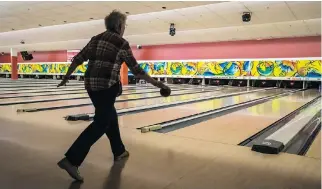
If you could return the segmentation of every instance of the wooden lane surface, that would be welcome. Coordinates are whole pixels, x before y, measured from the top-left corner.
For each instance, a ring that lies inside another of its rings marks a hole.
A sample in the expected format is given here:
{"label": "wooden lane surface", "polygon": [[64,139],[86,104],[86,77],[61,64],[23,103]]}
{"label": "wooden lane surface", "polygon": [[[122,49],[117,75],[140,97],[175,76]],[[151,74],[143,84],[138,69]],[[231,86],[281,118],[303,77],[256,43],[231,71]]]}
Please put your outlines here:
{"label": "wooden lane surface", "polygon": [[[33,83],[15,84],[0,84],[0,89],[5,88],[20,88],[29,87],[27,88],[34,87],[53,87],[57,86],[59,82],[55,83],[42,83],[38,84],[37,82],[37,84]],[[75,86],[73,87],[78,86],[83,87],[84,85],[85,84],[69,83],[69,86]]]}
{"label": "wooden lane surface", "polygon": [[[16,98],[0,99],[0,103],[14,103],[26,101],[43,100],[62,99],[71,98],[84,97],[88,97],[88,96],[87,92],[83,91],[82,92],[84,93],[76,94],[60,94],[48,96],[40,96],[26,97]],[[153,93],[132,94],[124,94],[117,98],[117,99],[122,100],[134,99],[138,98],[142,98],[147,97],[145,98],[160,96],[160,92],[158,91]],[[200,92],[202,90],[181,90],[179,91],[173,91],[172,94],[179,94],[196,92]]]}
{"label": "wooden lane surface", "polygon": [[[61,80],[57,80],[53,82],[46,81],[48,82],[41,81],[39,82],[32,81],[16,82],[15,81],[11,82],[1,82],[0,80],[0,86],[6,86],[11,85],[9,86],[24,85],[34,85],[32,84],[41,85],[45,85],[49,84],[50,85],[55,84],[53,85],[57,84],[56,85],[61,82]],[[84,85],[84,82],[79,82],[72,80],[71,81],[70,79],[69,84],[78,85]],[[142,88],[147,86],[132,85],[124,85],[124,88],[142,87]],[[151,85],[152,86],[148,86],[149,87],[153,86]]]}
{"label": "wooden lane surface", "polygon": [[318,135],[317,135],[309,149],[305,155],[305,156],[314,158],[319,159],[321,159],[321,130]]}
{"label": "wooden lane surface", "polygon": [[[51,89],[55,90],[56,89],[57,91],[57,86],[50,86],[48,87],[32,87],[16,88],[4,88],[0,90],[0,93],[17,92],[23,92],[34,91],[35,89],[40,90],[51,90]],[[84,86],[72,86],[72,88],[84,89]],[[66,88],[68,87],[64,87],[61,89]]]}
{"label": "wooden lane surface", "polygon": [[53,96],[60,95],[65,95],[78,93],[81,94],[87,93],[86,90],[82,89],[77,89],[73,90],[54,90],[43,92],[30,93],[28,92],[24,93],[8,94],[0,94],[0,98],[4,99],[6,98],[10,98],[14,97],[19,98],[35,98],[43,96],[48,96],[55,95]]}
{"label": "wooden lane surface", "polygon": [[[145,126],[141,124],[153,124],[163,121],[193,114],[197,113],[201,111],[206,111],[213,108],[214,105],[218,106],[223,104],[227,100],[220,100],[218,101],[207,101],[199,103],[195,103],[182,106],[173,107],[139,113],[134,114],[126,115],[126,121],[124,121],[125,126],[134,128],[138,127]],[[88,113],[94,112],[93,106],[86,106],[74,108],[62,109],[48,111],[28,113],[16,113],[17,108],[10,106],[4,106],[0,108],[0,117],[12,120],[23,120],[27,119],[31,121],[38,122],[44,119],[49,119],[53,116],[57,117],[56,124],[62,124],[66,122],[63,118],[65,115]],[[223,95],[230,93],[237,92],[241,92],[247,89],[245,88],[236,88],[234,89],[227,89],[214,92],[213,93],[214,96]],[[123,125],[123,115],[119,119],[120,125]],[[163,99],[169,101],[172,99],[169,96],[168,98]],[[158,102],[151,99],[154,105]],[[124,102],[123,106],[130,104]],[[174,99],[175,102],[179,99]]]}
{"label": "wooden lane surface", "polygon": [[254,106],[235,112],[209,120],[184,128],[167,133],[169,135],[185,137],[228,144],[237,144],[241,142],[256,133],[298,108],[302,106],[319,95],[318,90],[305,90],[307,91],[298,92],[285,97],[279,98]]}
{"label": "wooden lane surface", "polygon": [[[184,95],[176,96],[172,96],[164,98],[164,97],[157,98],[146,100],[140,100],[131,102],[117,103],[115,105],[116,109],[122,109],[139,106],[143,106],[159,104],[175,102],[204,97],[215,96],[223,95],[236,92],[240,92],[246,90],[246,88],[234,88],[232,89],[227,89],[218,91],[208,92],[196,94]],[[92,105],[88,106],[81,107],[81,112],[84,113],[90,113],[94,112],[94,109]],[[73,107],[72,109],[68,110],[69,114],[75,111],[79,111],[78,108],[74,109]],[[139,103],[140,105],[137,104]]]}
{"label": "wooden lane surface", "polygon": [[[133,129],[158,123],[171,120],[176,119],[211,110],[217,109],[230,104],[234,104],[239,103],[258,98],[270,95],[276,94],[282,91],[282,89],[276,89],[278,90],[273,90],[256,92],[248,94],[238,95],[239,96],[223,97],[224,98],[210,100],[183,105],[179,105],[174,107],[166,108],[159,110],[154,110],[146,112],[140,113],[121,116],[119,118],[119,122],[121,126],[129,128],[133,128]],[[137,120],[134,122],[130,120]]]}
{"label": "wooden lane surface", "polygon": [[[139,113],[126,115],[119,117],[119,123],[121,127],[125,127],[134,129],[140,127],[179,118],[185,116],[187,116],[221,107],[228,103],[236,103],[246,101],[252,99],[274,94],[282,91],[282,89],[276,89],[278,90],[273,90],[258,92],[253,92],[255,93],[241,95],[240,97],[228,97],[201,102],[183,105],[179,105],[174,107],[166,108]],[[25,116],[30,117],[47,117],[52,114],[58,117],[63,117],[70,114],[78,114],[95,111],[91,105],[90,109],[82,107],[78,108],[72,108],[59,110],[55,110],[46,112],[38,112],[34,113],[18,114],[18,117],[10,115],[9,117],[17,119],[24,119]],[[220,91],[216,92],[216,95],[228,94],[227,90]],[[235,89],[238,90],[245,90],[245,88]],[[232,92],[230,88],[229,92]]]}
{"label": "wooden lane surface", "polygon": [[[11,78],[9,79],[0,79],[0,84],[7,83],[11,84],[14,83],[12,84],[19,83],[58,83],[62,80],[48,79],[32,79],[20,78],[17,80],[11,80]],[[82,81],[74,80],[70,80],[70,83],[85,83]]]}
{"label": "wooden lane surface", "polygon": [[23,90],[5,91],[1,91],[0,89],[0,96],[14,95],[31,94],[37,94],[49,92],[54,92],[67,91],[65,92],[76,90],[84,90],[84,87],[82,88],[75,87],[77,88],[69,87],[63,87],[65,86],[58,88],[45,89],[41,89],[35,88],[31,90]]}
{"label": "wooden lane surface", "polygon": [[[84,89],[84,85],[80,86],[63,86],[58,88],[55,86],[48,86],[42,87],[38,86],[19,88],[5,88],[0,90],[0,94],[11,93],[18,93],[16,92],[23,93],[33,92],[42,91],[48,91],[52,90],[54,91],[61,90],[80,89]],[[125,88],[122,90],[132,92],[138,91],[136,92],[147,91],[151,91],[159,89],[155,87],[151,88],[142,88],[139,87],[135,88]],[[176,89],[178,88],[173,88]]]}
{"label": "wooden lane surface", "polygon": [[[58,83],[56,84],[52,84],[34,85],[30,85],[24,84],[26,85],[0,85],[0,89],[2,90],[6,89],[7,90],[17,90],[21,89],[21,90],[33,88],[49,88],[49,87],[53,88],[57,87]],[[135,87],[129,87],[123,86],[123,89],[126,90],[131,90],[138,89],[136,90],[143,89],[148,89],[157,88],[153,86],[149,87],[139,87],[141,86]],[[67,87],[80,87],[84,88],[84,84],[67,84],[66,88]],[[179,87],[175,87],[173,88],[177,88]]]}
{"label": "wooden lane surface", "polygon": [[[4,81],[0,79],[0,85],[6,85],[10,84],[15,85],[15,84],[17,85],[22,84],[20,85],[27,84],[57,84],[61,82],[61,80],[40,80],[38,81],[34,79],[35,80],[20,79],[16,80]],[[84,84],[84,82],[83,81],[71,80],[70,79],[69,83],[74,84]]]}
{"label": "wooden lane surface", "polygon": [[[16,97],[23,96],[36,96],[48,94],[69,94],[77,92],[82,93],[87,93],[85,89],[83,88],[54,88],[56,89],[41,90],[43,89],[38,90],[22,91],[8,91],[0,92],[0,98]],[[123,94],[142,93],[159,92],[159,89],[152,89],[154,90],[148,89],[150,90],[123,90]],[[175,91],[179,91],[177,90],[173,90],[173,92]]]}
{"label": "wooden lane surface", "polygon": [[[34,84],[57,84],[61,82],[61,80],[46,80],[40,79],[42,80],[33,79],[27,80],[29,79],[10,80],[4,80],[0,79],[0,86],[5,85],[17,85]],[[135,88],[139,87],[142,88],[146,88],[146,86],[141,86],[133,84],[128,84],[130,85],[123,85],[124,88]],[[84,85],[84,81],[82,81],[70,80],[69,83],[75,85]],[[147,86],[149,87],[153,86],[151,85],[152,86]]]}
{"label": "wooden lane surface", "polygon": [[[41,81],[29,80],[20,81],[22,80],[6,81],[1,81],[0,79],[0,85],[15,85],[32,84],[57,84],[62,81],[60,80],[46,81],[40,80]],[[70,83],[81,84],[83,84],[83,82],[77,82],[75,81],[71,82],[70,80]]]}
{"label": "wooden lane surface", "polygon": [[[206,93],[191,94],[175,96],[172,96],[165,98],[160,95],[160,97],[158,98],[149,99],[145,99],[134,101],[116,102],[115,105],[116,109],[122,109],[134,107],[151,105],[156,104],[166,103],[191,99],[210,96],[218,94],[219,93],[213,92],[204,92]],[[26,109],[43,108],[56,107],[61,106],[72,105],[83,104],[88,103],[87,107],[90,109],[94,108],[93,107],[90,99],[79,99],[77,100],[66,100],[62,101],[46,102],[27,104],[21,104],[13,105],[10,107],[17,109]]]}

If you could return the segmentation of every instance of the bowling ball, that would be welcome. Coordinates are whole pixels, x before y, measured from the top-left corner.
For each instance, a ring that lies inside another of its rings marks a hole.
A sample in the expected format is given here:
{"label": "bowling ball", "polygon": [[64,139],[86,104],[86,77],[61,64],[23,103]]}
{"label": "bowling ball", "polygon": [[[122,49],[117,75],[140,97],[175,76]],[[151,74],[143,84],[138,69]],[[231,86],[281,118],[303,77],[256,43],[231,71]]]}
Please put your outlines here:
{"label": "bowling ball", "polygon": [[164,88],[160,89],[160,92],[161,96],[166,97],[170,96],[171,92],[171,89],[162,89]]}

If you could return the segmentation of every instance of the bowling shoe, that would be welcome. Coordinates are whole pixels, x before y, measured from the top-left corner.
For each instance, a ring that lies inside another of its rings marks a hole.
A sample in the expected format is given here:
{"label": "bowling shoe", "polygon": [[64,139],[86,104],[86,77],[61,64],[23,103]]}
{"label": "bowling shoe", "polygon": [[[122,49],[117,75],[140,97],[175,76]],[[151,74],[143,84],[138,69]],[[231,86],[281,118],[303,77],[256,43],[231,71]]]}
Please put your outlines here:
{"label": "bowling shoe", "polygon": [[114,157],[114,161],[119,161],[125,158],[129,157],[129,153],[130,152],[126,151],[124,152],[120,155],[116,157]]}
{"label": "bowling shoe", "polygon": [[62,160],[57,163],[60,168],[65,170],[72,178],[78,181],[82,181],[85,180],[81,176],[79,172],[78,167],[74,166],[69,162],[67,158],[63,158]]}

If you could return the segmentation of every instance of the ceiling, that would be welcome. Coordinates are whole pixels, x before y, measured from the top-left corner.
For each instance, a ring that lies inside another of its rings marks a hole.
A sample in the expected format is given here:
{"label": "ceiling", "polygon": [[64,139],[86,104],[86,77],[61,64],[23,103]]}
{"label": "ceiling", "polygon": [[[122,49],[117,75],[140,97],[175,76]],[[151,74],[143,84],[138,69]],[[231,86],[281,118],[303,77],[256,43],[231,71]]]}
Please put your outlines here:
{"label": "ceiling", "polygon": [[[212,1],[198,2],[191,1],[177,2],[172,1],[156,2],[140,1],[142,2],[131,2],[0,2],[0,39],[0,52],[9,52],[11,47],[21,50],[49,50],[78,49],[83,47],[92,36],[104,31],[103,19],[112,9],[117,9],[123,12],[129,12],[125,37],[132,44],[150,45],[221,41],[248,40],[308,36],[321,36],[321,2],[313,2],[299,1],[289,2],[277,1],[273,2],[253,1],[241,2],[235,1],[231,2],[221,1],[216,2]],[[251,22],[247,23],[242,22],[241,16],[244,12],[252,12]],[[175,36],[169,36],[169,23],[175,23],[177,31]],[[21,39],[25,41],[24,45],[20,44]]]}
{"label": "ceiling", "polygon": [[201,2],[195,1],[179,1],[175,2],[159,1],[152,2],[146,1],[131,1],[127,2],[123,1],[97,1],[99,2],[91,1],[89,2],[83,1],[25,1],[21,2],[11,1],[0,1],[0,21],[1,25],[0,32],[33,28],[63,24],[81,22],[102,19],[110,12],[115,9],[119,10],[123,12],[127,12],[131,15],[141,14],[153,12],[158,12],[164,10],[170,10],[215,3],[210,1]]}

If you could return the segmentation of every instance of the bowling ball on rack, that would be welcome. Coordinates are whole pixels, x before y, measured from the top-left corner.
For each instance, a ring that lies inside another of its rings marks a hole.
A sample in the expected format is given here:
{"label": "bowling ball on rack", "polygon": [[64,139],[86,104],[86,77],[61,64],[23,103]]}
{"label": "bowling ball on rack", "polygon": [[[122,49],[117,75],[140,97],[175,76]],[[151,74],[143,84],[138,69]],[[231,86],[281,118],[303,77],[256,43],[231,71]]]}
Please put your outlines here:
{"label": "bowling ball on rack", "polygon": [[171,91],[170,87],[169,89],[165,89],[161,88],[160,91],[161,96],[166,97],[170,96],[171,92]]}

